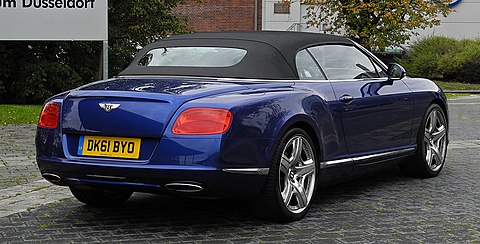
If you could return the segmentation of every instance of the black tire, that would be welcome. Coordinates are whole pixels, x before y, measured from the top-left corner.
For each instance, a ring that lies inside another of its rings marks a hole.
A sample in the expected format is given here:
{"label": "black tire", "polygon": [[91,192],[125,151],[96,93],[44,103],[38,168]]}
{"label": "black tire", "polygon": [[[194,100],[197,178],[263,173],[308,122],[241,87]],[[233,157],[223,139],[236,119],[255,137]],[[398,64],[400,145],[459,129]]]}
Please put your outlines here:
{"label": "black tire", "polygon": [[[445,162],[448,140],[448,124],[446,116],[441,107],[437,104],[433,104],[428,107],[422,120],[421,125],[417,134],[417,149],[414,156],[404,161],[400,166],[401,170],[406,174],[410,176],[425,178],[429,178],[437,176],[441,171]],[[432,136],[436,133],[443,133],[444,137],[437,140]],[[433,122],[432,113],[435,113],[435,119],[438,118],[438,121]],[[436,124],[434,129],[432,125],[432,131],[428,132],[432,124]],[[443,132],[441,131],[443,127]]]}
{"label": "black tire", "polygon": [[[267,180],[260,194],[255,198],[250,200],[250,207],[257,218],[281,222],[289,222],[298,220],[304,217],[311,206],[316,187],[319,169],[318,162],[318,156],[313,142],[308,134],[303,129],[295,128],[286,133],[275,150],[272,160]],[[301,151],[298,157],[294,155],[293,150],[300,140],[301,142]],[[291,149],[290,160],[282,159],[282,155],[288,155]],[[286,164],[291,166],[287,169]],[[280,167],[281,163],[284,167]]]}
{"label": "black tire", "polygon": [[129,199],[134,192],[128,191],[119,191],[101,190],[97,190],[83,189],[75,187],[70,187],[70,192],[74,195],[76,199],[88,205],[98,207],[116,207],[121,205]]}

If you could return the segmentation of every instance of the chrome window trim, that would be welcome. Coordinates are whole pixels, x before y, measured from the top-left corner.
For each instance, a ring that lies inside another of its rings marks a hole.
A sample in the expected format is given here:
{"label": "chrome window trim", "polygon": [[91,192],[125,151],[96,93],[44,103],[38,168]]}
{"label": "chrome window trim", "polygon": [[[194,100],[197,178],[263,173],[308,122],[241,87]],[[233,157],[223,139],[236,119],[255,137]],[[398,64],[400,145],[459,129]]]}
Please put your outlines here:
{"label": "chrome window trim", "polygon": [[350,39],[354,45],[355,46],[362,51],[368,56],[373,59],[373,62],[378,64],[383,70],[385,72],[387,72],[389,66],[382,61],[376,56],[365,48],[359,44],[354,41]]}
{"label": "chrome window trim", "polygon": [[366,81],[370,81],[368,82],[375,81],[386,81],[389,79],[386,77],[382,77],[378,78],[374,78],[360,79],[353,79],[337,80],[329,80],[327,81],[334,82],[349,82]]}

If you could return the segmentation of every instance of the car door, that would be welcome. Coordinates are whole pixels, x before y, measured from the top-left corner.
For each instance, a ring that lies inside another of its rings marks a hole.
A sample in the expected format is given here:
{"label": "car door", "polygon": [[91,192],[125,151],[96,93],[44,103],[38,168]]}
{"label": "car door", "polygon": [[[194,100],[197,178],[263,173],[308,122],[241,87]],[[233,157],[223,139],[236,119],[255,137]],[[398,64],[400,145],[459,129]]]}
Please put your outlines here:
{"label": "car door", "polygon": [[306,98],[303,102],[305,111],[314,116],[319,127],[323,136],[323,147],[322,154],[326,162],[330,162],[349,158],[349,154],[346,145],[344,137],[341,119],[337,109],[338,105],[332,88],[329,82],[313,57],[305,48],[297,53],[296,58],[296,67],[300,82],[296,82],[298,86],[303,86],[316,92],[316,95],[322,99],[316,99],[314,96]]}
{"label": "car door", "polygon": [[354,159],[370,155],[374,156],[386,152],[400,151],[411,145],[412,114],[412,93],[401,80],[393,81],[388,79],[385,71],[365,53],[354,46],[338,45],[323,45],[314,47],[308,49],[313,55],[332,85],[338,103],[338,107],[342,122],[348,151]]}

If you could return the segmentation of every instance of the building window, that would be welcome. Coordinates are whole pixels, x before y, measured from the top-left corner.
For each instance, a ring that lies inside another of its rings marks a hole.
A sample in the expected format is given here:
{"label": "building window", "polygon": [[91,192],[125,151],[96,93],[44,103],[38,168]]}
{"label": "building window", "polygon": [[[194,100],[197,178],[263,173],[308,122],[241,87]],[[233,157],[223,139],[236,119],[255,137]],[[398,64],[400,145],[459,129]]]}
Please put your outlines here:
{"label": "building window", "polygon": [[279,3],[274,3],[274,13],[277,14],[290,14],[290,5],[291,4],[287,3],[277,2]]}

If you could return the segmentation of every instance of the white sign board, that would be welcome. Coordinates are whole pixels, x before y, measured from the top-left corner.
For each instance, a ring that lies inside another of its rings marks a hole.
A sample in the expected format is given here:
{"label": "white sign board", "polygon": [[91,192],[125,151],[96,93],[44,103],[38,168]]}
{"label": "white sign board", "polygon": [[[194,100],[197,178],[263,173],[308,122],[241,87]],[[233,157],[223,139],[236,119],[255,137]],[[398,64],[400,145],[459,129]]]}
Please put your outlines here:
{"label": "white sign board", "polygon": [[107,11],[107,0],[0,0],[0,40],[41,40],[45,41],[68,40],[83,41],[87,40],[96,41],[103,41],[108,40]]}

